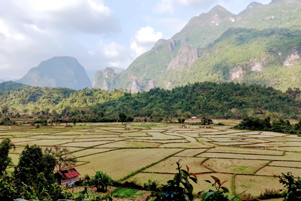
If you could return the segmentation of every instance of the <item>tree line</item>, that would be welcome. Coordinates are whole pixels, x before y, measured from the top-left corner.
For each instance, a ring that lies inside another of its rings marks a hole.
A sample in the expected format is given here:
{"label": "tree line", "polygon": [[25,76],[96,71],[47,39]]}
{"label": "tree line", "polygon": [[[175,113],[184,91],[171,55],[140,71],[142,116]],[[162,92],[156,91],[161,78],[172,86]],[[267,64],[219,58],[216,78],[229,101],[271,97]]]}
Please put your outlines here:
{"label": "tree line", "polygon": [[272,122],[270,117],[263,119],[262,119],[255,117],[249,117],[245,119],[240,123],[233,128],[245,130],[250,130],[269,131],[278,132],[290,134],[301,134],[301,119],[298,123],[294,124],[291,124],[289,120],[282,120],[284,119],[274,120]]}
{"label": "tree line", "polygon": [[170,119],[174,117],[183,118],[188,118],[192,116],[215,118],[236,118],[241,119],[250,116],[271,116],[277,118],[296,119],[300,118],[301,112],[300,89],[288,89],[287,94],[269,87],[232,83],[217,83],[205,82],[192,84],[175,88],[171,90],[166,90],[157,88],[149,91],[136,94],[132,94],[127,91],[117,90],[109,92],[98,89],[85,89],[77,91],[62,88],[32,87],[26,86],[9,89],[1,90],[1,83],[0,86],[0,117],[31,119],[41,119],[55,121],[70,121],[73,119],[74,122],[87,121],[95,122],[100,121],[106,122],[119,120],[119,116],[122,112],[128,117],[146,117],[151,121],[158,121]]}

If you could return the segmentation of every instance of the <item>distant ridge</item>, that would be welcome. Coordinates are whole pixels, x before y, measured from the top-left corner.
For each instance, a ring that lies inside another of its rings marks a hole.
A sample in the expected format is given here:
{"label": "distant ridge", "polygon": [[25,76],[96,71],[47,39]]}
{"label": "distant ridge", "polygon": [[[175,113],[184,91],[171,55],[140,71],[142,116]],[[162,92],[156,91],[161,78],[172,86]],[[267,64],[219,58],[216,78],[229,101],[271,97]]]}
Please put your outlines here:
{"label": "distant ridge", "polygon": [[91,82],[88,77],[84,68],[74,57],[63,56],[61,57],[54,57],[48,60],[41,62],[38,67],[31,68],[27,74],[22,78],[18,82],[32,86],[47,87],[60,87],[73,89],[77,90],[87,88],[91,88],[92,86]]}
{"label": "distant ridge", "polygon": [[6,81],[8,82],[4,82],[0,83],[0,92],[9,91],[13,90],[20,89],[26,86],[26,85],[19,83],[11,81]]}

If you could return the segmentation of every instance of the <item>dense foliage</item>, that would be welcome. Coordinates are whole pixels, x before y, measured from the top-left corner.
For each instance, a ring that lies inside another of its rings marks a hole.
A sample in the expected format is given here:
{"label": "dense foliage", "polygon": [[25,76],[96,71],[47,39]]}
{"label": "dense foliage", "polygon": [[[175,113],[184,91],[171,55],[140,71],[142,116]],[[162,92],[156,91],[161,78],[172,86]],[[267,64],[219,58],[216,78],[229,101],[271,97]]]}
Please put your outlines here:
{"label": "dense foliage", "polygon": [[167,118],[170,116],[189,116],[194,115],[205,116],[209,116],[217,118],[243,118],[249,116],[266,114],[267,113],[282,117],[298,118],[300,114],[301,102],[297,101],[293,98],[282,92],[269,87],[268,88],[255,85],[243,85],[231,83],[223,83],[219,84],[209,82],[199,83],[176,88],[172,90],[154,89],[148,92],[145,92],[134,95],[126,93],[121,98],[98,105],[98,109],[102,111],[107,115],[114,115],[121,111],[129,115],[136,116],[149,117],[155,119],[160,117]]}
{"label": "dense foliage", "polygon": [[98,192],[107,192],[109,186],[113,184],[113,181],[111,177],[105,173],[100,171],[97,171],[94,177],[88,179],[88,182],[90,186],[94,186],[96,187]]}
{"label": "dense foliage", "polygon": [[0,95],[5,91],[11,91],[9,90],[19,89],[24,87],[27,86],[20,83],[18,83],[11,81],[6,82],[0,83]]}
{"label": "dense foliage", "polygon": [[181,167],[179,162],[177,162],[177,172],[173,179],[169,180],[166,184],[162,186],[159,193],[157,193],[155,200],[158,201],[192,201],[198,199],[202,201],[241,201],[242,199],[237,196],[230,194],[229,189],[223,186],[228,180],[222,181],[218,178],[214,176],[211,176],[214,181],[204,180],[210,184],[210,187],[214,187],[208,191],[201,191],[196,194],[192,193],[194,188],[192,184],[198,182],[196,174],[190,172],[190,168],[186,165],[186,170]]}
{"label": "dense foliage", "polygon": [[206,116],[214,118],[244,118],[250,116],[268,114],[275,117],[290,118],[296,119],[300,117],[301,111],[301,103],[297,97],[299,97],[299,93],[298,89],[290,89],[287,94],[269,87],[264,87],[256,85],[243,85],[232,83],[218,83],[205,82],[192,84],[186,86],[178,87],[172,90],[166,90],[157,88],[150,91],[136,94],[132,94],[122,91],[117,91],[109,92],[98,89],[86,89],[77,91],[61,88],[50,88],[28,87],[3,92],[0,96],[1,116],[13,118],[35,118],[54,121],[58,121],[62,120],[71,122],[90,121],[90,122],[101,121],[105,122],[112,121],[132,121],[132,117],[147,117],[152,121],[160,121],[164,119],[168,120],[173,117],[186,118],[193,115],[201,117]]}
{"label": "dense foliage", "polygon": [[[71,198],[71,194],[63,189],[59,186],[54,178],[54,168],[56,164],[55,158],[51,155],[42,152],[41,148],[37,147],[36,145],[32,146],[27,145],[21,154],[18,165],[14,169],[10,176],[6,173],[0,175],[0,200],[5,200],[9,201],[18,198],[22,198],[30,200],[55,200],[67,198]],[[8,151],[13,145],[11,144],[9,139],[4,139],[1,144],[0,148],[1,156],[1,165],[4,161],[2,169],[7,167],[7,165],[10,161],[10,158],[8,156]]]}
{"label": "dense foliage", "polygon": [[281,179],[279,180],[285,187],[286,192],[285,196],[284,201],[292,201],[301,200],[301,177],[294,177],[290,172],[286,174],[281,173],[283,174],[282,175],[278,177]]}
{"label": "dense foliage", "polygon": [[157,197],[156,200],[159,201],[191,201],[195,199],[195,195],[193,193],[193,187],[192,183],[197,183],[197,178],[196,174],[189,172],[189,168],[187,165],[187,170],[181,168],[180,164],[181,163],[177,162],[177,169],[176,167],[177,172],[174,177],[174,178],[168,181],[166,185],[163,185],[161,192]]}
{"label": "dense foliage", "polygon": [[241,122],[241,123],[234,127],[238,129],[248,130],[252,130],[271,131],[284,133],[293,134],[301,134],[301,120],[297,123],[292,125],[287,119],[286,121],[281,119],[279,120],[274,120],[271,124],[271,119],[268,117],[264,119],[262,119],[254,117],[249,117],[245,119]]}
{"label": "dense foliage", "polygon": [[204,192],[202,195],[202,201],[242,201],[240,200],[242,199],[237,196],[232,195],[229,193],[229,189],[223,186],[229,180],[222,181],[218,178],[214,176],[211,176],[214,181],[213,182],[209,180],[204,180],[208,183],[214,188],[212,190],[211,188],[208,192]]}
{"label": "dense foliage", "polygon": [[5,139],[1,142],[0,147],[0,176],[3,175],[3,174],[7,167],[11,162],[11,158],[8,155],[10,149],[14,148],[14,146],[11,142],[9,138]]}

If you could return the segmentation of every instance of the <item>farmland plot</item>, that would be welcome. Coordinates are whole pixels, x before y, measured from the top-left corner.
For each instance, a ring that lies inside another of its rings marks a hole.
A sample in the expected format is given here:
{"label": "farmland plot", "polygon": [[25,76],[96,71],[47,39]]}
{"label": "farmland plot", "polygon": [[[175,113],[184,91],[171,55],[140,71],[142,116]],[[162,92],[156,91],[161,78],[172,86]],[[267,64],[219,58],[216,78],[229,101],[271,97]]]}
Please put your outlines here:
{"label": "farmland plot", "polygon": [[236,193],[246,192],[255,196],[260,194],[268,186],[270,190],[283,188],[273,176],[275,174],[291,172],[297,176],[301,176],[301,138],[297,136],[271,132],[233,130],[228,126],[212,126],[208,128],[201,128],[197,126],[189,126],[183,129],[180,124],[130,123],[130,130],[125,130],[124,125],[120,123],[107,124],[83,124],[70,128],[63,125],[44,127],[37,129],[30,127],[0,127],[0,140],[9,137],[16,146],[16,150],[10,153],[15,166],[18,162],[19,155],[27,144],[31,145],[36,144],[43,148],[56,146],[68,148],[79,161],[75,167],[83,176],[87,174],[92,175],[99,170],[106,172],[116,180],[125,181],[134,181],[140,184],[146,183],[150,180],[155,180],[162,184],[171,179],[176,171],[176,162],[179,161],[184,168],[188,164],[190,171],[197,174],[199,182],[195,186],[195,191],[209,189],[208,184],[203,180],[210,179],[211,174],[223,180],[229,180],[225,185]]}

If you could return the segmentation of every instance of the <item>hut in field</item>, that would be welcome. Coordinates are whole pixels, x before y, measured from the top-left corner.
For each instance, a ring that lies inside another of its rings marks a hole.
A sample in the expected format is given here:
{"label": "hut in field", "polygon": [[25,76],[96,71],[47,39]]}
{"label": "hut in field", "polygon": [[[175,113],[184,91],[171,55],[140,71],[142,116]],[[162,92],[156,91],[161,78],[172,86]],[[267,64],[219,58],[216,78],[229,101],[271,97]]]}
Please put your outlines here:
{"label": "hut in field", "polygon": [[195,116],[194,116],[189,119],[192,121],[200,121],[198,120],[200,119]]}
{"label": "hut in field", "polygon": [[76,183],[75,182],[79,181],[79,177],[80,173],[74,168],[71,168],[71,169],[59,171],[55,174],[55,178],[56,177],[58,181],[61,186],[67,186],[65,187],[72,186]]}

